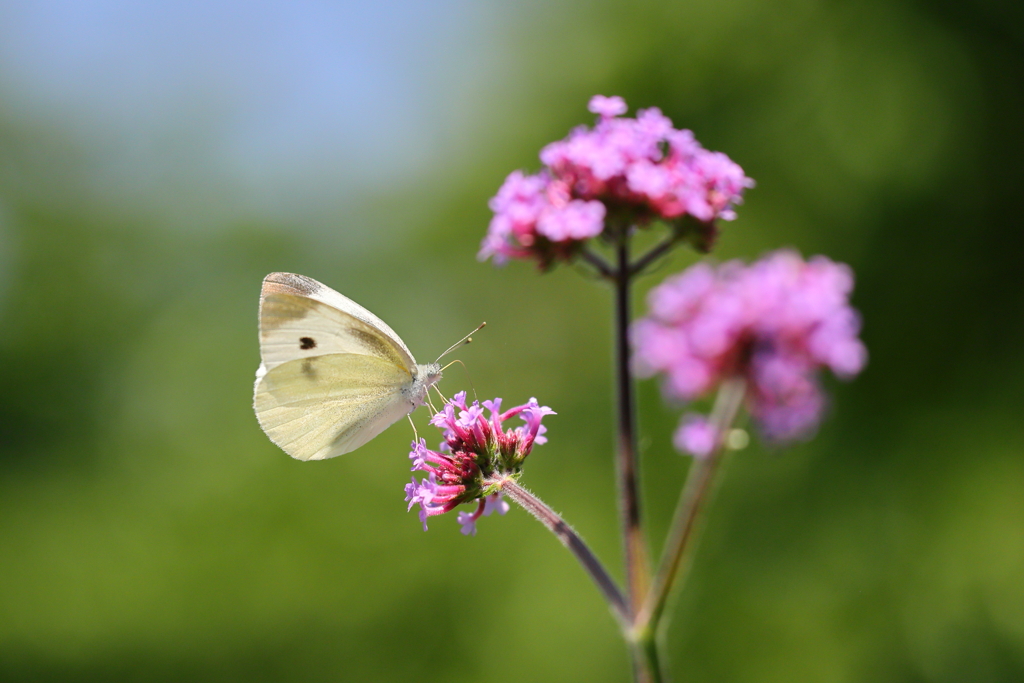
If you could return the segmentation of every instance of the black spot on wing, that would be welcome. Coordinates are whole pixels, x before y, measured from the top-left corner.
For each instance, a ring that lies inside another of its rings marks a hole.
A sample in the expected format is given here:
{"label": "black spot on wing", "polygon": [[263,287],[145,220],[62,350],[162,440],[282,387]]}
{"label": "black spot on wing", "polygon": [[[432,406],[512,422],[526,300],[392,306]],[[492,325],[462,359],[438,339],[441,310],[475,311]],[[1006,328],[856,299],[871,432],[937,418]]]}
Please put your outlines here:
{"label": "black spot on wing", "polygon": [[300,349],[305,350],[313,349],[317,346],[316,342],[313,338],[309,337],[301,337],[299,340],[300,345]]}

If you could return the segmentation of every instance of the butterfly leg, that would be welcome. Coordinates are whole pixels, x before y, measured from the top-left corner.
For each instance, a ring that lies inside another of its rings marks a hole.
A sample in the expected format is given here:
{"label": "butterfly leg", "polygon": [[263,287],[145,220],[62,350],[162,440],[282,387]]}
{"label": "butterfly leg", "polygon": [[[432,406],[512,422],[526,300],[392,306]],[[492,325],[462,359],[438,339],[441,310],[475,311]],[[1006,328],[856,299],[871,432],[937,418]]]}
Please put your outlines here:
{"label": "butterfly leg", "polygon": [[411,414],[407,414],[406,416],[409,422],[409,423],[413,430],[414,434],[414,439],[416,443],[420,443],[419,442],[418,432],[412,419]]}

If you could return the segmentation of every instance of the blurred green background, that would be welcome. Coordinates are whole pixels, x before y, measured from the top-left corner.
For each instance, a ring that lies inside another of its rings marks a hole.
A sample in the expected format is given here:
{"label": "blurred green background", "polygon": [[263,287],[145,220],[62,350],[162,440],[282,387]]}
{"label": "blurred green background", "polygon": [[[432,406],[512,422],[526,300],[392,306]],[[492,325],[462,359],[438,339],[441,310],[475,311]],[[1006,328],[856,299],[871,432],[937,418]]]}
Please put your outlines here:
{"label": "blurred green background", "polygon": [[[548,421],[550,442],[533,453],[523,482],[571,521],[619,577],[621,568],[613,498],[609,291],[570,267],[541,276],[525,263],[497,269],[474,258],[489,218],[486,202],[513,168],[537,169],[539,148],[592,118],[584,106],[593,93],[622,94],[632,107],[658,106],[710,148],[727,152],[759,183],[723,234],[714,258],[751,257],[785,245],[852,264],[871,364],[853,384],[830,383],[832,413],[814,440],[778,453],[754,444],[733,459],[710,516],[700,554],[665,639],[679,681],[972,683],[1024,681],[1024,288],[1021,278],[1024,138],[1024,4],[980,0],[439,3],[138,3],[5,0],[0,7],[0,679],[7,681],[625,681],[630,673],[612,618],[574,560],[522,510],[482,520],[477,538],[461,537],[453,515],[434,519],[426,535],[402,501],[410,429],[401,423],[352,455],[321,463],[293,462],[261,434],[251,410],[259,281],[273,269],[307,273],[387,319],[425,363],[483,319],[490,323],[440,385],[520,402],[534,395],[560,413]],[[662,537],[687,464],[669,445],[679,410],[663,405],[653,382],[640,388],[646,520],[654,539]],[[642,284],[646,288],[697,259],[682,251]]]}

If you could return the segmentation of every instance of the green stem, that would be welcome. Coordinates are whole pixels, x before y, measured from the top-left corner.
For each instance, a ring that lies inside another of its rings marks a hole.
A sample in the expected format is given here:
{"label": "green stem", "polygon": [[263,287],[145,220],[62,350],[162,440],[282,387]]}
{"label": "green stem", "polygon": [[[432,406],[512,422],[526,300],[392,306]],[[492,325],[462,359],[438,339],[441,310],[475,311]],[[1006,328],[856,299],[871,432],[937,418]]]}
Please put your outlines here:
{"label": "green stem", "polygon": [[502,492],[532,515],[554,534],[563,545],[570,550],[593,580],[605,598],[624,633],[627,633],[632,621],[632,615],[626,600],[618,586],[598,559],[582,539],[560,516],[533,494],[512,479],[501,479],[487,483],[499,485]]}
{"label": "green stem", "polygon": [[665,679],[661,666],[659,650],[656,640],[656,634],[651,630],[646,630],[641,632],[633,631],[631,645],[635,671],[635,679],[644,683],[662,683]]}
{"label": "green stem", "polygon": [[651,588],[642,606],[638,611],[634,623],[636,633],[655,633],[659,624],[674,584],[679,577],[685,560],[692,554],[699,519],[704,509],[716,474],[720,468],[727,434],[741,406],[745,392],[745,384],[742,379],[735,378],[725,381],[720,388],[710,420],[717,434],[717,443],[712,453],[705,458],[694,458],[676,509],[661,560]]}

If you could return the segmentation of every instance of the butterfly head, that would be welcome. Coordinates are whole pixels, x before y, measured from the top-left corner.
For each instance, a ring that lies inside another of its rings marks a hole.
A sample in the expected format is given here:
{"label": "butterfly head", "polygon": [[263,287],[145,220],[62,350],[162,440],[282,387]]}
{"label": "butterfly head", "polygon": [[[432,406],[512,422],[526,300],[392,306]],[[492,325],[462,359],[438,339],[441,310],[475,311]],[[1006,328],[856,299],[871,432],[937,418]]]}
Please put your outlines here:
{"label": "butterfly head", "polygon": [[409,399],[417,406],[424,405],[428,389],[439,381],[442,375],[442,367],[437,363],[416,365],[416,369],[412,384],[409,391]]}

